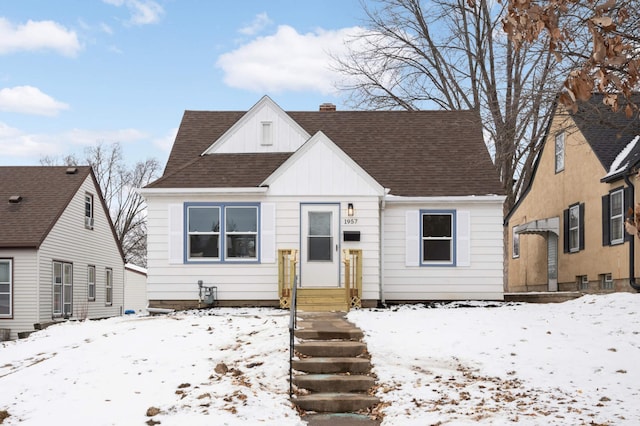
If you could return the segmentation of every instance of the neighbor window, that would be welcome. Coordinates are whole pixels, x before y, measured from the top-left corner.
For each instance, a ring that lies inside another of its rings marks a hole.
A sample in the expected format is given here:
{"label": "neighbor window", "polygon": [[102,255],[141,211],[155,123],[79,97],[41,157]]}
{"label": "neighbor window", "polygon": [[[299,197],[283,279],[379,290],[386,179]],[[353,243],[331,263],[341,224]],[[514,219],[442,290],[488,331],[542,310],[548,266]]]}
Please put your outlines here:
{"label": "neighbor window", "polygon": [[624,191],[621,189],[610,193],[610,215],[609,219],[610,223],[610,239],[611,244],[616,244],[624,242]]}
{"label": "neighbor window", "polygon": [[12,265],[12,259],[0,259],[0,318],[5,318],[12,317],[13,274]]}
{"label": "neighbor window", "polygon": [[515,258],[519,258],[520,256],[520,244],[519,237],[520,239],[520,234],[516,232],[516,227],[512,227],[512,257]]}
{"label": "neighbor window", "polygon": [[601,289],[604,290],[612,290],[614,289],[614,285],[611,272],[606,274],[602,274],[600,275],[600,279]]}
{"label": "neighbor window", "polygon": [[91,265],[88,268],[87,280],[88,284],[88,300],[91,301],[95,301],[96,295],[96,271],[95,266]]}
{"label": "neighbor window", "polygon": [[258,234],[258,205],[187,205],[187,259],[191,261],[220,261],[257,260]]}
{"label": "neighbor window", "polygon": [[588,276],[586,275],[581,275],[583,276],[578,276],[576,277],[577,285],[579,290],[585,290],[585,291],[589,289],[589,283]]}
{"label": "neighbor window", "polygon": [[85,228],[89,229],[93,229],[94,223],[94,212],[93,195],[86,192],[85,197],[85,213],[84,217],[85,221]]}
{"label": "neighbor window", "polygon": [[584,232],[585,203],[579,203],[571,206],[563,212],[564,218],[563,230],[564,242],[564,253],[573,253],[585,249]]}
{"label": "neighbor window", "polygon": [[455,250],[454,246],[455,220],[455,212],[449,211],[421,211],[421,222],[422,250],[421,259],[423,264],[430,265],[452,265],[454,262],[454,256]]}
{"label": "neighbor window", "polygon": [[560,133],[555,136],[555,171],[558,172],[564,170],[565,150],[565,137],[564,133]]}
{"label": "neighbor window", "polygon": [[571,252],[578,251],[579,249],[579,230],[580,224],[579,205],[574,205],[569,210],[569,247]]}
{"label": "neighbor window", "polygon": [[107,268],[105,271],[105,304],[108,306],[112,305],[113,301],[113,272],[111,268]]}
{"label": "neighbor window", "polygon": [[73,284],[73,267],[71,263],[53,261],[53,315],[68,317],[72,316]]}

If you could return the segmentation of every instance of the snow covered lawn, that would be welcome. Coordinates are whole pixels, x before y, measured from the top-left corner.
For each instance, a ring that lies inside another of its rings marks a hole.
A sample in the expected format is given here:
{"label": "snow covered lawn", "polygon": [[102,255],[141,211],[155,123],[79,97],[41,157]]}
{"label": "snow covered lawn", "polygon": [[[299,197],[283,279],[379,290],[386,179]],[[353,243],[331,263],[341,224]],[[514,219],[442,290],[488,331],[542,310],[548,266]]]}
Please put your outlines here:
{"label": "snow covered lawn", "polygon": [[[377,392],[384,401],[384,425],[480,424],[565,425],[640,425],[640,294],[614,294],[603,296],[588,296],[561,304],[501,304],[471,303],[478,307],[460,307],[450,304],[436,308],[405,306],[384,310],[353,310],[347,317],[363,329],[379,384]],[[122,317],[99,321],[71,322],[51,327],[20,341],[0,343],[0,412],[5,409],[9,415],[2,425],[64,424],[69,425],[141,425],[158,423],[162,425],[305,425],[288,400],[288,312],[259,308],[192,311],[157,317]]]}

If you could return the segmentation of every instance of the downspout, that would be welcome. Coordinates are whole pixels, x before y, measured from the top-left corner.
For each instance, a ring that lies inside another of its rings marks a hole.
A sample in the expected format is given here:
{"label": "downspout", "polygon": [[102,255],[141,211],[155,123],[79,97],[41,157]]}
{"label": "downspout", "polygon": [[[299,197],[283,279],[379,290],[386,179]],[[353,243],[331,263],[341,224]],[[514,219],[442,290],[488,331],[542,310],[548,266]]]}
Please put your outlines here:
{"label": "downspout", "polygon": [[380,295],[379,307],[386,307],[386,302],[384,292],[384,286],[383,282],[384,272],[384,238],[385,234],[384,229],[384,223],[386,202],[385,198],[389,190],[385,188],[385,193],[382,197],[380,203],[379,226],[379,297]]}
{"label": "downspout", "polygon": [[[636,283],[635,274],[635,234],[629,240],[629,283],[632,288],[638,292],[640,292],[640,285]],[[635,203],[634,198],[635,190],[634,186],[629,178],[627,174],[624,175],[624,180],[630,189],[629,194],[630,199],[628,204],[633,207]]]}

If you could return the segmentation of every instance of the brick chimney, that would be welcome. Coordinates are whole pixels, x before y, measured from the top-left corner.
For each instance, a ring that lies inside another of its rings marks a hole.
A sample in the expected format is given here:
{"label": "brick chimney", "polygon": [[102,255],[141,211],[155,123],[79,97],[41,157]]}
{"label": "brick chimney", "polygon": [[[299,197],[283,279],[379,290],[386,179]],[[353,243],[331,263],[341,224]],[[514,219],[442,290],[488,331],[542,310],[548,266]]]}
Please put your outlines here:
{"label": "brick chimney", "polygon": [[324,112],[329,112],[336,111],[336,105],[331,103],[322,103],[319,107],[319,111]]}

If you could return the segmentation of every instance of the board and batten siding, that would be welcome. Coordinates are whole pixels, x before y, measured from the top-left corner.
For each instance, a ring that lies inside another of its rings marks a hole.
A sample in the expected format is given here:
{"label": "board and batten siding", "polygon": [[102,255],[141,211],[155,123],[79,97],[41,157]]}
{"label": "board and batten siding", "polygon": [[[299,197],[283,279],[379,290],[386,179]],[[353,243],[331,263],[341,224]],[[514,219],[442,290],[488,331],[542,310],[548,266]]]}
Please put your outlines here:
{"label": "board and batten siding", "polygon": [[[502,204],[501,199],[493,203],[444,203],[396,204],[388,203],[384,212],[384,234],[383,241],[384,261],[383,270],[384,298],[391,301],[430,300],[455,300],[468,299],[501,300],[503,296],[503,252],[502,229]],[[419,214],[421,210],[456,210],[457,242],[457,266],[420,266],[420,218]]]}
{"label": "board and batten siding", "polygon": [[33,324],[37,322],[37,295],[38,287],[36,283],[38,282],[37,254],[35,249],[0,249],[0,259],[12,259],[13,276],[12,291],[13,306],[12,309],[13,314],[12,318],[0,318],[0,328],[10,330],[10,339],[16,339],[18,332],[33,330]]}
{"label": "board and batten siding", "polygon": [[[40,306],[39,321],[44,322],[51,321],[53,309],[52,300],[53,261],[73,263],[73,319],[92,318],[103,318],[122,314],[124,294],[124,263],[100,200],[92,178],[89,176],[74,196],[42,244],[39,251],[40,297]],[[93,194],[94,212],[94,229],[86,229],[84,225],[85,193]],[[88,265],[96,266],[96,301],[88,301]],[[111,268],[113,272],[113,303],[109,306],[105,305],[106,291],[106,268]]]}
{"label": "board and batten siding", "polygon": [[[363,297],[378,300],[379,265],[378,203],[376,197],[352,197],[347,200],[343,197],[328,196],[316,197],[291,197],[196,195],[188,197],[147,195],[148,217],[148,300],[197,300],[199,295],[198,280],[202,280],[205,286],[215,285],[218,289],[218,299],[223,300],[278,300],[278,268],[276,254],[278,249],[300,249],[300,203],[340,203],[341,217],[345,218],[348,201],[354,203],[358,220],[357,225],[341,225],[340,236],[343,230],[359,230],[362,236],[360,242],[340,242],[340,249],[347,248],[362,249],[364,254],[363,275]],[[231,203],[260,203],[260,263],[184,263],[184,204],[192,202]],[[343,280],[343,266],[341,274]]]}

